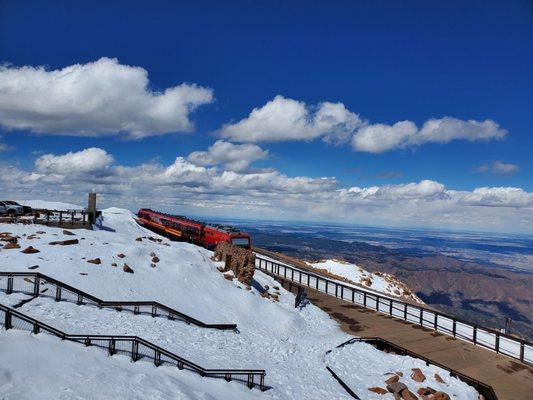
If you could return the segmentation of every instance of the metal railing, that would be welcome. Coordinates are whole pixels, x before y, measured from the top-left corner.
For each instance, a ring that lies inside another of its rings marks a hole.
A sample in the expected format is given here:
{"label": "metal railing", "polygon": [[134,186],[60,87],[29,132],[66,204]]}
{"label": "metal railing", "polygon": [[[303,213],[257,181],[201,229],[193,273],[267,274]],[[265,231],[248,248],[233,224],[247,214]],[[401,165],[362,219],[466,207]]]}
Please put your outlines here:
{"label": "metal railing", "polygon": [[275,277],[304,286],[308,287],[346,301],[404,320],[408,322],[464,340],[518,360],[533,366],[533,343],[521,338],[502,333],[497,330],[481,326],[432,309],[422,307],[383,295],[379,295],[374,292],[368,292],[361,288],[353,287],[295,267],[273,261],[256,254],[255,267]]}
{"label": "metal railing", "polygon": [[[32,272],[0,272],[0,290],[5,290],[8,295],[14,292],[20,292],[35,296],[42,296],[41,286],[47,284],[56,289],[50,295],[57,301],[72,301],[79,305],[88,304],[93,304],[101,308],[112,308],[118,311],[131,311],[135,314],[150,314],[154,317],[161,316],[166,316],[169,320],[177,319],[182,320],[189,324],[195,325],[204,328],[210,328],[224,330],[233,330],[237,329],[237,324],[207,324],[183,313],[155,301],[105,301],[72,286],[43,274]],[[5,286],[2,284],[5,279]]]}
{"label": "metal railing", "polygon": [[253,369],[207,369],[184,358],[137,336],[68,334],[62,331],[19,312],[0,303],[0,321],[6,330],[13,329],[27,330],[37,334],[44,331],[65,340],[82,343],[86,346],[92,345],[107,349],[109,355],[120,354],[128,354],[134,362],[147,358],[151,359],[157,367],[164,364],[177,366],[179,370],[187,369],[197,373],[204,377],[224,378],[228,382],[234,379],[242,382],[246,381],[247,386],[251,389],[256,385],[262,390],[266,390],[264,379],[266,375],[265,370]]}
{"label": "metal railing", "polygon": [[[399,355],[410,356],[422,360],[428,365],[433,365],[445,370],[448,371],[450,376],[457,378],[475,388],[479,393],[483,395],[486,400],[499,400],[492,386],[478,380],[430,359],[422,355],[395,344],[385,339],[378,337],[356,337],[343,342],[335,348],[339,348],[358,342],[363,342],[371,344],[379,350],[391,351]],[[331,353],[330,349],[326,354]]]}

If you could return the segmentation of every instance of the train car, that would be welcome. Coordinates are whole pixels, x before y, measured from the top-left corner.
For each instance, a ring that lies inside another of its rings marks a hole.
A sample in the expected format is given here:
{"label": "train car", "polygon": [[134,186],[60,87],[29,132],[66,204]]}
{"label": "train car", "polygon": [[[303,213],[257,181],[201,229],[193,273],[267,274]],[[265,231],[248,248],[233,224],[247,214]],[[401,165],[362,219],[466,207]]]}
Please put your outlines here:
{"label": "train car", "polygon": [[249,234],[231,226],[215,224],[207,224],[203,222],[187,218],[183,216],[168,214],[147,209],[140,209],[137,215],[136,221],[141,225],[153,230],[160,232],[172,238],[197,244],[209,249],[214,249],[219,242],[228,242],[240,247],[251,249],[251,239]]}

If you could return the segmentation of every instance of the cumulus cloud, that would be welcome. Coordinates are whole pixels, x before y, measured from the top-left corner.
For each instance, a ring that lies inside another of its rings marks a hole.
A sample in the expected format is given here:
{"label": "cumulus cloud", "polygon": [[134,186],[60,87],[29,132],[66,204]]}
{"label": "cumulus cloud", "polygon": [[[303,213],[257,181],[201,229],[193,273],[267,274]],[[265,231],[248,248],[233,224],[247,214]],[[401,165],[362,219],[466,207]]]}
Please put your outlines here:
{"label": "cumulus cloud", "polygon": [[369,122],[362,119],[358,114],[347,109],[343,103],[322,102],[315,106],[310,106],[302,102],[279,95],[261,107],[254,108],[247,117],[237,122],[224,125],[219,132],[220,136],[239,142],[273,142],[293,140],[309,141],[320,138],[328,143],[338,144],[350,141],[353,148],[360,152],[380,153],[396,149],[418,146],[427,143],[447,143],[453,140],[465,140],[470,141],[502,139],[508,132],[490,119],[482,121],[460,119],[448,117],[427,120],[420,129],[414,122],[407,120],[397,122],[391,125]]}
{"label": "cumulus cloud", "polygon": [[207,151],[196,151],[190,154],[187,159],[194,164],[200,166],[210,166],[223,165],[225,169],[238,172],[247,170],[252,162],[268,157],[268,150],[262,150],[259,146],[252,144],[244,144],[238,145],[221,140],[219,140],[209,147]]}
{"label": "cumulus cloud", "polygon": [[48,154],[38,157],[32,170],[24,170],[1,162],[0,189],[5,197],[62,199],[69,202],[84,202],[89,189],[98,192],[105,206],[125,206],[133,209],[144,206],[191,213],[195,213],[201,208],[219,215],[255,217],[277,219],[321,220],[397,226],[418,226],[519,231],[528,232],[533,221],[533,194],[515,187],[482,187],[467,191],[452,190],[439,182],[429,179],[401,184],[360,187],[342,187],[339,181],[333,177],[288,176],[279,171],[231,171],[218,167],[202,166],[189,161],[187,157],[178,157],[170,164],[150,162],[135,166],[119,166],[104,149],[92,148],[64,154]]}
{"label": "cumulus cloud", "polygon": [[466,140],[470,141],[500,139],[506,136],[507,131],[500,128],[498,124],[491,120],[479,121],[471,120],[465,121],[448,117],[438,119],[431,119],[425,122],[420,129],[412,121],[404,121],[398,122],[393,125],[373,124],[362,127],[355,132],[352,138],[352,146],[355,150],[373,153],[380,153],[400,148],[405,148],[420,145],[426,143],[447,143],[453,140]]}
{"label": "cumulus cloud", "polygon": [[512,175],[520,169],[517,165],[510,163],[506,163],[499,161],[494,161],[491,163],[483,164],[475,168],[474,172],[479,173],[490,173],[498,175]]}
{"label": "cumulus cloud", "polygon": [[82,136],[102,136],[123,133],[132,138],[138,138],[175,132],[193,131],[194,125],[188,117],[197,107],[212,102],[213,94],[211,89],[185,83],[159,91],[150,90],[147,70],[142,68],[120,64],[117,59],[103,58],[96,61],[85,64],[76,64],[55,70],[49,70],[44,67],[24,67],[0,66],[0,125],[8,129],[17,130],[29,130],[36,133],[46,134]]}
{"label": "cumulus cloud", "polygon": [[63,155],[46,154],[41,156],[34,162],[38,173],[50,173],[67,175],[81,173],[85,174],[100,173],[108,168],[113,161],[113,157],[104,150],[99,148],[90,148],[76,152],[70,152]]}
{"label": "cumulus cloud", "polygon": [[326,141],[335,143],[347,140],[352,132],[362,123],[358,115],[349,111],[342,103],[323,102],[314,107],[309,107],[303,102],[289,99],[279,95],[260,108],[254,108],[248,117],[243,119],[236,123],[224,125],[220,131],[222,137],[241,142],[261,142],[268,141],[273,142],[291,140],[311,140],[321,137]]}

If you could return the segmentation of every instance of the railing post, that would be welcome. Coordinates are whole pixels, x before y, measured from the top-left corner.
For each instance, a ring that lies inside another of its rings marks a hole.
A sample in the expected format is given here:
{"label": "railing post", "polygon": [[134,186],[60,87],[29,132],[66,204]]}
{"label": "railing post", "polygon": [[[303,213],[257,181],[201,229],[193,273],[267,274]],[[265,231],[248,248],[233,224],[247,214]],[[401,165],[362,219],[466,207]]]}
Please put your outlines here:
{"label": "railing post", "polygon": [[4,326],[6,330],[11,329],[12,327],[12,316],[11,311],[7,310],[5,312],[5,317]]}
{"label": "railing post", "polygon": [[82,225],[85,225],[86,223],[86,216],[85,211],[82,211]]}
{"label": "railing post", "polygon": [[260,389],[261,391],[265,391],[266,387],[265,386],[265,381],[264,383],[265,378],[264,374],[261,374],[260,377]]}
{"label": "railing post", "polygon": [[351,290],[351,294],[352,293],[351,299],[352,303],[355,303],[355,292],[352,288]]}
{"label": "railing post", "polygon": [[328,280],[325,280],[325,292],[327,295],[328,291]]}
{"label": "railing post", "polygon": [[367,305],[367,292],[363,292],[363,305],[366,309]]}
{"label": "railing post", "polygon": [[136,305],[134,307],[134,314],[139,314],[139,307],[140,306]]}
{"label": "railing post", "polygon": [[38,323],[35,323],[33,327],[33,332],[34,334],[38,334],[40,331],[40,327]]}
{"label": "railing post", "polygon": [[499,353],[500,341],[500,334],[498,333],[496,333],[495,344],[495,349],[496,353]]}
{"label": "railing post", "polygon": [[56,290],[55,301],[57,302],[61,301],[61,288],[60,286],[56,286]]}
{"label": "railing post", "polygon": [[453,336],[455,337],[456,335],[456,321],[454,318],[453,322],[452,331]]}
{"label": "railing post", "polygon": [[379,311],[380,297],[381,296],[376,295],[376,311]]}
{"label": "railing post", "polygon": [[477,344],[477,326],[474,325],[473,328],[473,343],[476,344]]}
{"label": "railing post", "polygon": [[178,360],[177,365],[178,369],[183,370],[184,366],[183,362],[179,361]]}
{"label": "railing post", "polygon": [[524,362],[525,343],[524,341],[521,341],[520,346],[520,354],[519,358],[521,362]]}
{"label": "railing post", "polygon": [[339,285],[337,284],[335,284],[335,297],[338,297],[338,289]]}
{"label": "railing post", "polygon": [[253,374],[248,374],[248,376],[247,385],[249,389],[252,389],[254,385],[254,381]]}
{"label": "railing post", "polygon": [[136,362],[138,359],[138,342],[135,340],[133,340],[132,345],[132,355],[131,357],[133,362]]}
{"label": "railing post", "polygon": [[423,310],[421,307],[420,309],[419,323],[422,327],[423,325]]}
{"label": "railing post", "polygon": [[83,296],[80,294],[78,294],[77,299],[77,305],[82,305],[83,303]]}
{"label": "railing post", "polygon": [[59,213],[59,226],[63,225],[62,224],[62,221],[63,213],[61,210]]}
{"label": "railing post", "polygon": [[71,220],[71,225],[74,226],[75,213],[73,212],[72,211]]}
{"label": "railing post", "polygon": [[438,326],[438,315],[435,311],[434,318],[434,330],[437,330]]}
{"label": "railing post", "polygon": [[160,366],[161,364],[161,355],[160,351],[156,349],[155,351],[154,349],[154,363],[156,367]]}
{"label": "railing post", "polygon": [[33,294],[34,296],[38,296],[40,291],[40,279],[37,275],[37,277],[35,277],[34,283]]}
{"label": "railing post", "polygon": [[294,269],[291,269],[291,280],[294,281]]}
{"label": "railing post", "polygon": [[408,321],[407,320],[407,316],[408,308],[407,303],[404,303],[404,320]]}
{"label": "railing post", "polygon": [[108,352],[110,356],[114,355],[116,351],[115,348],[115,341],[114,339],[110,339],[109,341]]}
{"label": "railing post", "polygon": [[152,306],[152,314],[151,312],[152,317],[156,317],[157,315],[157,308],[156,306]]}
{"label": "railing post", "polygon": [[344,292],[343,294],[344,290],[344,286],[341,286],[341,299],[344,299]]}
{"label": "railing post", "polygon": [[8,277],[7,282],[7,287],[6,294],[11,295],[13,291],[13,277]]}

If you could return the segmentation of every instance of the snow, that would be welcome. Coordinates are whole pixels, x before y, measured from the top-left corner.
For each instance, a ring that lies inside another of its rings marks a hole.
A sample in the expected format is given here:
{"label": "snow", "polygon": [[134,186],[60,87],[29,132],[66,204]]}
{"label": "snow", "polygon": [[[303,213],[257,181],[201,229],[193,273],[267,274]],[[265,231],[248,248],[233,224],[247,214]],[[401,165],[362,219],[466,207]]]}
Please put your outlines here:
{"label": "snow", "polygon": [[[34,335],[12,331],[0,332],[0,359],[9,361],[0,363],[0,398],[116,398],[251,399],[316,399],[323,398],[346,399],[350,398],[324,367],[326,351],[349,338],[325,312],[310,304],[300,309],[294,309],[294,296],[267,275],[256,270],[253,286],[248,290],[239,282],[226,280],[217,269],[223,263],[211,261],[212,252],[187,243],[173,242],[137,225],[131,212],[116,208],[105,209],[94,230],[74,230],[75,236],[64,234],[63,229],[37,225],[0,224],[0,232],[8,232],[18,236],[21,249],[31,245],[41,253],[25,254],[17,250],[0,250],[0,271],[28,271],[29,266],[39,265],[34,271],[43,273],[105,300],[155,300],[207,323],[237,323],[239,332],[204,329],[177,321],[65,302],[55,302],[51,297],[41,296],[25,304],[17,310],[69,333],[137,335],[207,368],[250,368],[267,370],[266,383],[271,388],[265,392],[250,390],[240,383],[199,377],[193,373],[166,367],[155,368],[152,364],[140,362],[133,364],[126,357],[116,356],[109,358],[106,353],[95,348],[86,349],[78,344],[63,342],[44,334]],[[8,295],[0,291],[0,303],[11,306],[29,297],[18,293]],[[265,285],[280,292],[280,302],[262,298],[260,294]],[[379,375],[388,372],[380,363],[365,363],[365,370]],[[77,238],[79,245],[53,246],[48,242]],[[361,351],[360,357],[379,357],[377,350]],[[360,382],[353,389],[364,396],[368,385]],[[155,268],[150,267],[152,251],[160,260]],[[134,270],[134,274],[125,273],[121,268],[125,262]],[[101,258],[102,265],[89,264],[87,259]],[[48,385],[42,395],[36,396],[36,390]],[[62,393],[63,397],[57,397],[52,394]],[[46,294],[53,296],[53,289]]]}
{"label": "snow", "polygon": [[85,208],[78,205],[68,203],[48,201],[38,200],[17,200],[16,202],[22,205],[31,207],[35,209],[45,209],[61,211],[72,210],[82,210]]}
{"label": "snow", "polygon": [[[354,343],[335,349],[325,357],[327,365],[350,387],[377,387],[386,388],[385,380],[397,372],[401,372],[403,376],[399,381],[405,384],[411,392],[416,393],[419,388],[428,386],[437,391],[445,392],[453,399],[478,399],[478,393],[474,388],[466,385],[460,381],[452,378],[438,367],[425,365],[423,361],[410,357],[381,352],[367,343]],[[393,394],[381,395],[371,392],[366,389],[356,393],[363,399],[393,399]],[[413,368],[418,368],[423,371],[426,378],[424,382],[419,383],[410,378]],[[438,383],[434,375],[438,373],[445,383]],[[378,363],[382,369],[378,372],[376,368],[371,367]]]}
{"label": "snow", "polygon": [[355,264],[337,260],[325,260],[325,261],[314,263],[308,263],[312,268],[325,270],[332,274],[345,278],[352,283],[362,285],[367,288],[395,297],[403,297],[414,301],[421,304],[425,303],[409,290],[406,290],[407,286],[391,275],[384,273],[372,273],[365,270]]}

